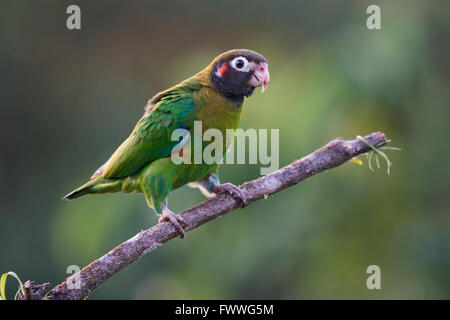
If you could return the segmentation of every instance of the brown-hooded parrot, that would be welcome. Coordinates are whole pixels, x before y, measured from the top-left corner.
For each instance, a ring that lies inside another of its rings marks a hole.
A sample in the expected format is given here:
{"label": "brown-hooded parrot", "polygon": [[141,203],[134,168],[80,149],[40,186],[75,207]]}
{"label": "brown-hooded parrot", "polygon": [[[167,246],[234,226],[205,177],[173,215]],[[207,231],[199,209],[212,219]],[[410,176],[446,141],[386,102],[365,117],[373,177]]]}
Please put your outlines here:
{"label": "brown-hooded parrot", "polygon": [[[171,152],[179,142],[171,139],[173,130],[183,128],[193,137],[194,121],[201,121],[203,132],[211,128],[216,128],[226,137],[226,129],[236,129],[239,124],[244,98],[252,95],[256,87],[262,86],[263,92],[269,83],[268,62],[263,56],[253,51],[244,49],[235,49],[223,53],[217,57],[204,69],[195,75],[170,88],[155,95],[148,102],[143,116],[138,122],[131,134],[112,155],[107,162],[98,169],[87,183],[65,196],[64,199],[70,200],[88,194],[137,191],[144,194],[149,205],[159,217],[158,222],[170,221],[184,238],[184,219],[170,211],[167,205],[167,197],[171,191],[189,183],[190,186],[197,187],[208,197],[218,193],[228,192],[240,201],[242,205],[246,206],[246,199],[241,189],[230,183],[220,184],[218,174],[219,163],[187,163],[175,164],[171,157]],[[224,155],[229,145],[226,145],[222,148]]]}

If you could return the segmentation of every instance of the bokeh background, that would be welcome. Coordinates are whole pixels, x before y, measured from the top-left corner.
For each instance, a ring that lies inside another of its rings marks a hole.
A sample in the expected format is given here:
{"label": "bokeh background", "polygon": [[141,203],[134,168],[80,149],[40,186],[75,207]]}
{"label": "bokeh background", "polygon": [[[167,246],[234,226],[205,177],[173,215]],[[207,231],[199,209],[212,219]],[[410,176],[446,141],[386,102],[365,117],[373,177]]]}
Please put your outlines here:
{"label": "bokeh background", "polygon": [[[388,152],[393,164],[390,176],[384,167],[371,173],[363,156],[364,166],[348,163],[188,233],[186,239],[171,241],[113,277],[91,295],[90,299],[164,299],[171,298],[216,299],[250,298],[325,299],[338,298],[375,299],[450,298],[450,177],[449,170],[450,106],[449,21],[450,2],[446,1],[142,1],[9,1],[0,3],[0,151],[0,272],[15,271],[22,279],[57,284],[67,277],[66,269],[70,264],[82,267],[140,231],[156,223],[156,216],[147,208],[143,195],[87,196],[72,202],[61,201],[62,196],[85,181],[130,133],[151,96],[199,71],[221,52],[233,48],[249,48],[264,54],[270,62],[271,84],[265,95],[255,94],[244,105],[241,128],[280,128],[280,165],[285,165],[337,137],[352,139],[381,129],[402,152]],[[258,177],[260,165],[228,165],[221,168],[222,179],[237,184]],[[185,187],[170,195],[171,208],[177,212],[204,200],[198,191]],[[66,30],[67,5],[78,4],[82,12],[82,30]],[[379,4],[382,16],[382,30],[369,31],[366,26],[368,4]],[[366,268],[373,263],[381,268],[381,290],[366,289]],[[6,286],[11,297],[17,287],[12,279]]]}

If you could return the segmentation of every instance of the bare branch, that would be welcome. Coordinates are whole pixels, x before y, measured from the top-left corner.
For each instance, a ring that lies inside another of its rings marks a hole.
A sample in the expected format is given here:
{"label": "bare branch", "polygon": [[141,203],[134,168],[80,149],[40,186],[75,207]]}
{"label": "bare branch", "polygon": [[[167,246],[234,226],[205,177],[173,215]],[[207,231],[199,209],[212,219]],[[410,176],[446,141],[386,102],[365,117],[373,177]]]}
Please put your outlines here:
{"label": "bare branch", "polygon": [[[381,131],[364,136],[365,142],[361,139],[350,140],[346,141],[341,138],[334,139],[326,145],[312,153],[266,176],[244,183],[241,187],[250,203],[259,200],[296,184],[316,174],[343,164],[354,157],[372,150],[366,142],[378,148],[386,143],[386,136]],[[86,297],[94,290],[112,276],[144,255],[154,250],[166,242],[178,236],[177,230],[169,223],[164,222],[142,231],[85,267],[77,274],[71,276],[70,280],[79,275],[81,284],[80,289],[69,289],[70,285],[67,280],[55,287],[49,295],[49,299],[82,299]],[[221,194],[181,213],[187,224],[186,231],[191,230],[211,220],[240,207],[240,203],[228,194]],[[33,299],[40,298],[33,294]]]}

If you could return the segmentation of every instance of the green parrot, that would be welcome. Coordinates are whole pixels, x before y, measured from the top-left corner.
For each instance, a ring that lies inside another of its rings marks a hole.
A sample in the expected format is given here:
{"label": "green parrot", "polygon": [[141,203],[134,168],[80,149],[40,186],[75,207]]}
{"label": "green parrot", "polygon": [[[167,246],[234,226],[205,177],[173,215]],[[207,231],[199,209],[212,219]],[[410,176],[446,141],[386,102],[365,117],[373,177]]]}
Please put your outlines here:
{"label": "green parrot", "polygon": [[[247,204],[245,196],[240,188],[230,183],[221,184],[218,175],[219,163],[175,163],[170,155],[182,141],[172,141],[172,133],[179,128],[189,132],[190,137],[194,137],[194,121],[201,121],[203,132],[211,128],[218,129],[225,137],[227,129],[238,129],[244,98],[252,95],[256,87],[262,86],[262,93],[269,84],[268,62],[263,56],[253,51],[244,49],[235,49],[223,53],[214,59],[204,70],[174,86],[153,96],[148,102],[143,115],[130,135],[113,154],[92,176],[88,182],[65,196],[64,199],[71,200],[87,194],[93,194],[117,192],[140,192],[144,194],[148,204],[155,212],[159,218],[158,222],[170,221],[183,239],[185,233],[183,227],[186,223],[182,217],[172,212],[167,205],[167,198],[170,192],[186,184],[200,189],[206,196],[211,197],[215,194],[227,192],[240,201],[243,207]],[[224,156],[230,145],[224,144],[220,150]],[[202,140],[202,148],[207,145]]]}

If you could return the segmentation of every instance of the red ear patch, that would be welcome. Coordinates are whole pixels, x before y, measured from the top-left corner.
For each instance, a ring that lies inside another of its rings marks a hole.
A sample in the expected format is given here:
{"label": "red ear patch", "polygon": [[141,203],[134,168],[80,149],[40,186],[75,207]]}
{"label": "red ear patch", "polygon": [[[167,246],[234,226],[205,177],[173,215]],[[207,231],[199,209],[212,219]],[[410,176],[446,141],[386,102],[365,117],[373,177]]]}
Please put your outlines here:
{"label": "red ear patch", "polygon": [[219,75],[222,76],[228,69],[228,65],[227,63],[223,63],[218,70]]}

